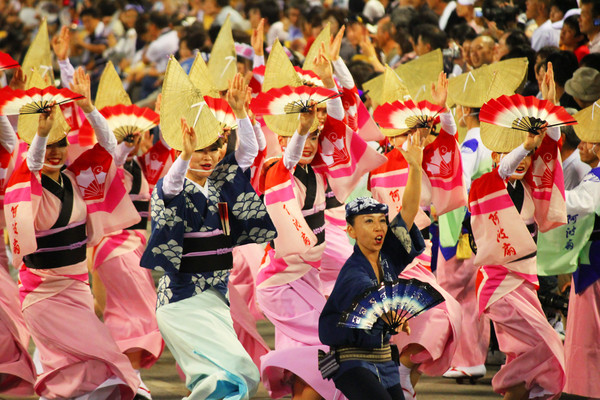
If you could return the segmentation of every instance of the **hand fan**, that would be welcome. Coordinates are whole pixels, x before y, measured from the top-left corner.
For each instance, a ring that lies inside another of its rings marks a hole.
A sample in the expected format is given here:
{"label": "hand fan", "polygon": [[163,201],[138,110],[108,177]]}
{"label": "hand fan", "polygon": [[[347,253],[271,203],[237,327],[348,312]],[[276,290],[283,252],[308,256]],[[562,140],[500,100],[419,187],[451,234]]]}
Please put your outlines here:
{"label": "hand fan", "polygon": [[35,87],[25,90],[14,90],[7,86],[0,90],[0,115],[18,115],[40,113],[49,112],[51,103],[58,105],[66,104],[84,97],[68,89],[63,88],[59,89],[51,86],[41,89]]}
{"label": "hand fan", "polygon": [[523,96],[516,94],[509,96],[504,95],[495,99],[491,99],[482,106],[479,115],[480,121],[499,126],[532,133],[537,134],[540,127],[547,123],[548,127],[566,125],[573,125],[577,123],[576,121],[563,107],[557,106],[546,100],[541,100],[533,96]]}
{"label": "hand fan", "polygon": [[116,105],[105,107],[99,111],[106,119],[109,126],[119,142],[122,140],[131,141],[134,135],[150,129],[159,124],[159,115],[151,109],[134,105]]}
{"label": "hand fan", "polygon": [[298,67],[293,67],[297,73],[303,84],[311,86],[325,87],[322,81],[318,75],[312,71],[308,70],[304,70]]}
{"label": "hand fan", "polygon": [[300,86],[296,87],[285,86],[280,88],[274,88],[260,94],[251,101],[251,110],[257,115],[279,115],[309,112],[309,102],[314,101],[318,104],[339,96],[339,93],[331,90],[319,87]]}
{"label": "hand fan", "polygon": [[12,58],[9,54],[2,52],[0,52],[0,71],[19,67],[19,65],[17,61]]}
{"label": "hand fan", "polygon": [[225,128],[235,129],[237,126],[237,121],[234,113],[232,109],[225,99],[220,98],[216,98],[208,96],[204,96],[204,99],[208,107],[211,111],[219,123]]}
{"label": "hand fan", "polygon": [[341,315],[338,326],[371,331],[375,324],[382,325],[385,332],[396,335],[403,319],[408,320],[443,302],[444,298],[434,287],[427,283],[414,279],[400,279],[393,282],[383,282],[379,285],[368,289],[355,298],[351,306]]}
{"label": "hand fan", "polygon": [[431,127],[432,119],[434,125],[439,118],[439,114],[445,110],[445,108],[433,104],[425,100],[415,104],[411,99],[406,101],[396,101],[392,103],[386,103],[376,108],[373,116],[375,120],[382,128],[389,129],[402,129],[425,128]]}

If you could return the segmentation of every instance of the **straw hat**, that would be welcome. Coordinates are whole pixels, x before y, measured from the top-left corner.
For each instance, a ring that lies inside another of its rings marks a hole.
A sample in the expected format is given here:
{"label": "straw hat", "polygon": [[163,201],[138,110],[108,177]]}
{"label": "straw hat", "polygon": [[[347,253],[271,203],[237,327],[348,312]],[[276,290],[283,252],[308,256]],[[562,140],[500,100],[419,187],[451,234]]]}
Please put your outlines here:
{"label": "straw hat", "polygon": [[508,153],[522,144],[527,136],[527,132],[499,126],[483,122],[480,124],[481,140],[485,147],[494,152],[501,153]]}
{"label": "straw hat", "polygon": [[579,124],[573,126],[574,129],[577,135],[582,141],[590,143],[600,143],[600,99],[593,104],[575,114],[575,118]]}
{"label": "straw hat", "polygon": [[381,80],[377,81],[371,80],[363,85],[366,90],[369,90],[369,94],[375,106],[376,105],[381,105],[385,103],[391,103],[398,100],[403,101],[411,97],[407,88],[399,76],[389,67],[386,68]]}
{"label": "straw hat", "polygon": [[308,52],[303,65],[302,69],[307,70],[314,70],[314,61],[319,52],[321,46],[321,42],[325,44],[325,53],[328,59],[329,57],[331,37],[330,24],[329,22],[322,30],[313,42]]}
{"label": "straw hat", "polygon": [[202,95],[216,98],[220,98],[220,94],[215,85],[213,81],[207,65],[202,57],[202,56],[199,52],[195,58],[190,70],[189,75],[190,80],[194,84],[196,88],[200,89]]}
{"label": "straw hat", "polygon": [[[303,84],[293,67],[282,46],[278,40],[273,45],[271,52],[267,61],[262,89],[265,92],[273,88],[279,88],[285,86],[299,87]],[[289,114],[287,115],[265,115],[264,120],[270,130],[281,136],[292,136],[298,127],[300,114]],[[318,127],[318,121],[315,117],[315,121],[311,128],[311,132]]]}
{"label": "straw hat", "polygon": [[221,132],[220,124],[206,105],[200,91],[196,88],[175,58],[171,56],[167,66],[162,91],[162,101],[160,113],[160,125],[163,137],[169,146],[177,150],[183,150],[181,123],[181,117],[185,118],[187,122],[196,132],[198,144],[196,150],[205,148],[213,144],[219,139]]}
{"label": "straw hat", "polygon": [[33,68],[38,68],[42,78],[48,76],[52,82],[49,84],[54,84],[53,79],[54,79],[52,56],[49,37],[47,27],[47,23],[45,19],[43,19],[37,34],[31,43],[22,64],[22,69],[26,75],[28,80],[31,78]]}
{"label": "straw hat", "polygon": [[123,87],[122,82],[111,61],[108,61],[100,78],[95,103],[96,108],[99,110],[107,106],[113,106],[121,104],[124,105],[131,105],[132,103],[129,96]]}
{"label": "straw hat", "polygon": [[[39,112],[32,114],[25,114],[19,115],[17,130],[20,138],[30,145],[37,132],[39,123]],[[64,116],[59,106],[52,107],[52,113],[54,117],[54,122],[48,136],[47,144],[52,144],[64,139],[71,129]],[[26,84],[27,89],[34,87],[42,89],[50,86],[36,67],[31,72]]]}
{"label": "straw hat", "polygon": [[227,90],[229,85],[229,80],[232,80],[237,72],[237,57],[235,49],[235,43],[232,34],[231,23],[228,15],[219,32],[212,49],[208,64],[208,71],[218,91],[219,90]]}
{"label": "straw hat", "polygon": [[483,66],[474,70],[449,79],[449,85],[448,89],[449,99],[448,103],[459,105],[472,108],[481,108],[485,102],[491,99],[506,95],[514,94],[516,90],[520,87],[526,77],[528,64],[527,58],[516,58],[507,60],[492,64]]}

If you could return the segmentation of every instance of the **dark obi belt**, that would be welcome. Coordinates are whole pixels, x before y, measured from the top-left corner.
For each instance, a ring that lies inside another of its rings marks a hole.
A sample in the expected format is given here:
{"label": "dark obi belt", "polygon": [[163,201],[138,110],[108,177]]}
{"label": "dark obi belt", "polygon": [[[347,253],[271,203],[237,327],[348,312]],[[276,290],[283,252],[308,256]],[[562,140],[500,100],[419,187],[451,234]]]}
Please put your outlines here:
{"label": "dark obi belt", "polygon": [[310,228],[317,238],[317,245],[324,243],[325,239],[325,216],[324,209],[313,214],[304,216],[306,222]]}
{"label": "dark obi belt", "polygon": [[127,230],[146,230],[149,214],[149,208],[150,202],[147,200],[134,200],[133,203],[141,218],[141,221],[127,228]]}
{"label": "dark obi belt", "polygon": [[36,234],[37,251],[24,257],[24,263],[28,268],[39,269],[50,269],[63,267],[76,264],[86,259],[86,244],[88,240],[85,220],[65,227],[56,228]]}
{"label": "dark obi belt", "polygon": [[184,234],[183,247],[183,255],[180,267],[179,272],[184,273],[202,273],[220,270],[227,270],[233,267],[232,245],[230,236],[224,235],[222,229],[209,232],[194,232]]}

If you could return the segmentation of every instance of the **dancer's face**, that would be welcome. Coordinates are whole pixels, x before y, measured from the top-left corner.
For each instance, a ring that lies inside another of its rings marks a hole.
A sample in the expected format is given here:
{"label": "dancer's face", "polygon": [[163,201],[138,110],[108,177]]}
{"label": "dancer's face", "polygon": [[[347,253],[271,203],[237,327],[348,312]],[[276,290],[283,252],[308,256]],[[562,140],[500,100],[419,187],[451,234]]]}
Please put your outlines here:
{"label": "dancer's face", "polygon": [[219,144],[216,143],[208,147],[194,152],[191,157],[187,173],[187,177],[198,183],[203,184],[205,181],[211,174],[219,161],[220,153],[220,149]]}
{"label": "dancer's face", "polygon": [[372,253],[380,251],[388,228],[388,224],[386,215],[382,213],[378,213],[372,214],[357,215],[354,219],[353,223],[347,225],[347,232],[350,237],[355,239],[362,251]]}
{"label": "dancer's face", "polygon": [[67,140],[62,140],[58,142],[47,146],[46,145],[46,150],[44,162],[44,166],[42,168],[42,172],[51,174],[56,171],[61,169],[65,163],[67,158]]}
{"label": "dancer's face", "polygon": [[[531,165],[532,159],[532,153],[528,154],[520,163],[516,170],[515,170],[514,174],[509,177],[510,180],[522,180],[527,172]],[[495,164],[499,164],[501,160],[507,153],[499,153],[493,152],[492,157]]]}

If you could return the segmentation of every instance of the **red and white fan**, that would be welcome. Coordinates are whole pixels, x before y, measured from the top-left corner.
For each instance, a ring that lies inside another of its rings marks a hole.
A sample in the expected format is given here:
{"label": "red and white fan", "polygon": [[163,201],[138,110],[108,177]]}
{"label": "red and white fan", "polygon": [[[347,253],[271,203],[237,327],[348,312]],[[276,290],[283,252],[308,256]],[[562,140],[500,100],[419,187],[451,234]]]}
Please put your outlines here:
{"label": "red and white fan", "polygon": [[104,107],[100,110],[101,114],[106,118],[108,124],[118,141],[124,140],[129,142],[133,141],[134,135],[144,132],[158,125],[160,117],[156,112],[148,108],[131,105],[117,105]]}
{"label": "red and white fan", "polygon": [[312,71],[308,70],[304,70],[297,66],[293,67],[301,80],[303,84],[311,86],[325,87],[322,81],[318,75]]}
{"label": "red and white fan", "polygon": [[533,96],[523,96],[517,94],[509,96],[504,95],[495,99],[491,99],[482,106],[479,116],[481,122],[484,122],[499,126],[505,127],[537,134],[540,127],[547,123],[548,127],[577,124],[576,120],[562,107],[557,106],[546,100],[541,100]]}
{"label": "red and white fan", "polygon": [[8,53],[0,52],[0,71],[2,70],[6,70],[19,67],[19,63],[11,57]]}
{"label": "red and white fan", "polygon": [[269,89],[269,91],[260,93],[257,97],[252,100],[250,108],[257,116],[264,115],[280,115],[298,113],[305,113],[310,111],[309,105],[312,100],[319,104],[341,95],[338,92],[320,87],[301,86],[297,87],[283,86],[285,87]]}
{"label": "red and white fan", "polygon": [[219,98],[215,98],[208,96],[204,96],[204,99],[207,105],[215,117],[224,128],[235,129],[237,126],[237,120],[234,113],[232,109],[225,99]]}
{"label": "red and white fan", "polygon": [[14,90],[7,86],[0,90],[0,115],[16,115],[41,113],[50,112],[50,104],[61,105],[83,98],[84,97],[66,88],[58,89],[51,86],[41,89],[33,87],[26,90]]}
{"label": "red and white fan", "polygon": [[383,104],[375,109],[373,116],[375,120],[382,128],[389,129],[402,129],[425,128],[429,128],[434,125],[439,121],[439,114],[446,109],[424,100],[416,104],[413,100],[408,100],[403,102],[399,101]]}

